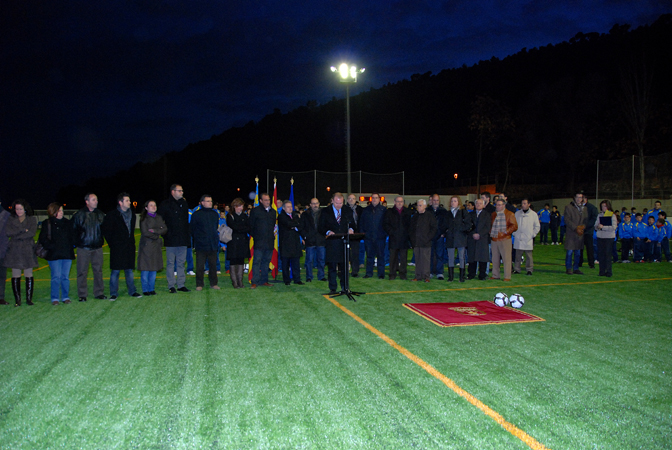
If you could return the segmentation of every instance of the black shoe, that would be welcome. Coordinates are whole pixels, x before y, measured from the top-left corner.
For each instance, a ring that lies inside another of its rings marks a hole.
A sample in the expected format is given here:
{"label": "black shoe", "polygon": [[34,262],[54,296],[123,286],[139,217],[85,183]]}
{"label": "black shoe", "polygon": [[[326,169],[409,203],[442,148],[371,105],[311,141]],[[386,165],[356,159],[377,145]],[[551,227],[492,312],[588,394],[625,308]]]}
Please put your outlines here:
{"label": "black shoe", "polygon": [[116,296],[118,295],[112,295],[109,300],[112,301],[116,301],[118,297]]}
{"label": "black shoe", "polygon": [[301,281],[297,281],[299,282],[294,282],[294,284],[299,285],[303,285],[305,284]]}
{"label": "black shoe", "polygon": [[150,291],[149,294],[150,295],[156,295],[158,294],[154,291]]}
{"label": "black shoe", "polygon": [[86,302],[87,300],[87,298],[85,297],[80,297],[79,300],[79,302]]}
{"label": "black shoe", "polygon": [[332,289],[329,293],[329,295],[334,295],[338,293],[337,291],[333,290]]}
{"label": "black shoe", "polygon": [[169,293],[173,294],[177,292],[177,291],[175,287],[172,287],[169,289]]}
{"label": "black shoe", "polygon": [[289,282],[285,282],[285,285],[288,286],[292,283]]}
{"label": "black shoe", "polygon": [[389,277],[390,282],[391,281],[395,280],[396,277]]}
{"label": "black shoe", "polygon": [[576,270],[572,273],[578,275],[583,275],[583,272],[577,269],[578,270]]}
{"label": "black shoe", "polygon": [[519,271],[514,270],[513,273],[514,274],[521,274],[521,272]]}
{"label": "black shoe", "polygon": [[356,273],[352,273],[351,276],[353,278],[357,278],[359,275]]}
{"label": "black shoe", "polygon": [[145,296],[149,296],[152,294],[149,292],[143,292],[143,295]]}
{"label": "black shoe", "polygon": [[190,292],[190,290],[184,286],[182,287],[177,289],[178,291],[183,292]]}
{"label": "black shoe", "polygon": [[142,298],[140,297],[144,296],[136,292],[132,294],[131,293],[131,297],[138,298]]}
{"label": "black shoe", "polygon": [[373,277],[369,275],[365,275],[363,278],[365,279]]}
{"label": "black shoe", "polygon": [[320,281],[325,282],[323,281],[327,281],[327,278],[323,278],[318,281]]}
{"label": "black shoe", "polygon": [[386,277],[382,276],[377,277],[382,280],[385,279],[385,278]]}
{"label": "black shoe", "polygon": [[532,271],[527,271],[526,275],[531,276],[532,276]]}
{"label": "black shoe", "polygon": [[308,279],[307,278],[306,283],[308,283],[312,282],[312,279]]}
{"label": "black shoe", "polygon": [[107,299],[107,296],[103,295],[98,295],[100,296],[96,296],[95,299],[103,300]]}

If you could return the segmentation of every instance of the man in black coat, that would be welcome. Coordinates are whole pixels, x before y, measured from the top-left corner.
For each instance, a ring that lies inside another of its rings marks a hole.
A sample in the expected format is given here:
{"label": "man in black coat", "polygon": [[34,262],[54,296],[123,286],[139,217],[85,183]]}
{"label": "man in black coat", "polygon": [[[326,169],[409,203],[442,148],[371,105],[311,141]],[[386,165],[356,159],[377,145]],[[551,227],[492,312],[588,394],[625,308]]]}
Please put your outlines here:
{"label": "man in black coat", "polygon": [[86,193],[85,198],[86,206],[78,211],[72,218],[75,243],[77,250],[77,287],[80,302],[86,301],[88,288],[87,283],[88,273],[90,265],[93,276],[93,291],[95,299],[108,299],[104,294],[104,285],[102,272],[104,239],[101,227],[104,220],[105,214],[97,208],[98,204],[98,197],[92,193]]}
{"label": "man in black coat", "polygon": [[[586,255],[589,268],[594,269],[595,267],[594,242],[594,226],[598,216],[599,212],[596,206],[588,202],[588,197],[584,192],[583,197],[583,204],[587,211],[587,218],[585,223],[586,225],[583,236],[585,249],[586,249]],[[584,254],[581,250],[579,261],[579,267],[582,267],[584,260]]]}
{"label": "man in black coat", "polygon": [[[357,204],[357,197],[353,194],[349,194],[347,198],[347,202],[345,206],[351,210],[353,218],[351,226],[356,233],[359,229],[359,222],[362,216],[363,208]],[[350,255],[351,277],[357,278],[360,266],[360,240],[355,240],[350,242]]]}
{"label": "man in black coat", "polygon": [[386,210],[383,222],[383,227],[386,233],[389,237],[389,245],[390,257],[389,280],[395,280],[398,271],[400,279],[407,280],[407,268],[408,250],[410,247],[409,230],[411,219],[411,211],[404,206],[404,200],[402,196],[397,196],[394,201],[394,207]]}
{"label": "man in black coat", "polygon": [[[285,201],[282,205],[281,211],[278,212],[279,251],[282,257],[283,277],[283,281],[286,285],[290,285],[292,280],[299,285],[303,285],[300,276],[300,257],[302,256],[301,237],[299,230],[301,224],[298,212],[293,211],[293,206],[291,201]],[[291,267],[291,279],[290,276],[290,265]]]}
{"label": "man in black coat", "polygon": [[209,278],[210,288],[219,290],[218,279],[216,268],[219,243],[219,235],[218,231],[219,223],[219,213],[213,209],[213,203],[211,195],[203,195],[200,200],[201,208],[193,213],[190,225],[190,230],[196,253],[196,290],[201,291],[204,286],[205,263],[207,259],[210,270],[208,274]]}
{"label": "man in black coat", "polygon": [[467,252],[469,260],[468,279],[473,279],[476,275],[477,264],[478,264],[479,280],[486,280],[486,268],[489,264],[490,255],[489,252],[489,235],[491,227],[491,214],[484,209],[484,201],[478,198],[475,202],[475,210],[470,212],[473,229],[468,232],[467,247]]}
{"label": "man in black coat", "polygon": [[321,281],[326,281],[324,270],[325,269],[326,243],[326,239],[324,235],[318,232],[319,219],[321,212],[319,200],[317,198],[313,198],[310,203],[310,207],[301,215],[300,220],[301,225],[299,229],[305,242],[306,255],[305,258],[306,282],[311,282],[313,277],[313,267],[317,263],[317,278]]}
{"label": "man in black coat", "polygon": [[272,286],[268,281],[268,272],[274,248],[275,236],[274,232],[276,223],[277,215],[276,211],[271,206],[271,200],[269,194],[263,192],[260,197],[260,204],[251,211],[250,216],[250,235],[254,240],[253,246],[252,281],[251,288],[255,288],[260,285],[265,286]]}
{"label": "man in black coat", "polygon": [[363,210],[359,224],[359,231],[365,234],[364,240],[366,247],[366,273],[364,278],[369,278],[373,276],[374,260],[377,260],[377,274],[379,279],[383,279],[385,272],[385,252],[386,234],[383,225],[383,219],[387,209],[380,202],[380,198],[379,194],[374,192],[371,197],[371,204]]}
{"label": "man in black coat", "polygon": [[[185,266],[188,250],[191,246],[191,240],[189,228],[189,210],[187,202],[183,196],[183,189],[181,185],[173,184],[170,189],[171,196],[162,202],[158,209],[157,213],[164,219],[168,230],[163,239],[166,250],[166,276],[170,293],[176,293],[177,291],[190,292],[185,286],[186,279]],[[175,276],[175,270],[177,273],[177,280]]]}
{"label": "man in black coat", "polygon": [[123,269],[129,296],[134,297],[143,297],[137,292],[134,282],[133,268],[135,268],[136,252],[135,238],[134,234],[136,222],[136,216],[132,210],[129,194],[123,192],[117,196],[117,208],[106,215],[101,226],[102,231],[110,249],[110,300],[115,301],[118,297],[119,279],[120,273]]}
{"label": "man in black coat", "polygon": [[[320,215],[318,230],[321,234],[328,237],[333,234],[337,234],[354,233],[352,226],[353,221],[351,208],[343,208],[344,198],[340,192],[336,192],[333,196],[331,205],[323,209]],[[338,272],[338,276],[340,280],[341,289],[345,290],[344,279],[344,275],[347,268],[345,264],[345,250],[341,239],[326,239],[326,262],[328,270],[328,275],[330,294],[335,294],[337,287],[336,277]]]}
{"label": "man in black coat", "polygon": [[448,213],[446,209],[441,206],[440,196],[435,194],[430,197],[430,203],[427,212],[431,213],[436,219],[438,229],[432,241],[430,265],[430,277],[435,277],[442,280],[444,279],[444,267],[447,257],[445,243],[445,236],[443,233],[446,228],[446,217]]}

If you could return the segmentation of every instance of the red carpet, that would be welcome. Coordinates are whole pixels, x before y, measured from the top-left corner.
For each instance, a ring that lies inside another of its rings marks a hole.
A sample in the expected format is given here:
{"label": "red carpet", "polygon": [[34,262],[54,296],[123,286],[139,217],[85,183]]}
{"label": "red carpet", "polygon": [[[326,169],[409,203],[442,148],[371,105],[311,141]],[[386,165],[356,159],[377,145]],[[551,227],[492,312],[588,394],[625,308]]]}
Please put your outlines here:
{"label": "red carpet", "polygon": [[437,303],[420,303],[404,304],[403,306],[436,324],[443,327],[500,324],[511,323],[544,321],[544,319],[522,311],[508,307],[499,307],[495,305],[490,301],[477,301],[473,302]]}

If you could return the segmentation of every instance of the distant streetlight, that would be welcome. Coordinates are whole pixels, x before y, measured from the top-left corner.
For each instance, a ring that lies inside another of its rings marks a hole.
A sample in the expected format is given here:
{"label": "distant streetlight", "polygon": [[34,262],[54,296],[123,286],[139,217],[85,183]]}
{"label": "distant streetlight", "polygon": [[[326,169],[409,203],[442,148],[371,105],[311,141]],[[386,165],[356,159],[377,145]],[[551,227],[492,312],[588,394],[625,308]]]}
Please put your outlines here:
{"label": "distant streetlight", "polygon": [[340,82],[346,85],[346,154],[347,176],[347,185],[348,193],[352,193],[351,176],[351,142],[350,119],[350,115],[349,88],[350,84],[357,82],[357,75],[364,72],[365,68],[356,69],[358,68],[354,65],[349,65],[343,62],[338,68],[331,66],[331,72],[338,72]]}

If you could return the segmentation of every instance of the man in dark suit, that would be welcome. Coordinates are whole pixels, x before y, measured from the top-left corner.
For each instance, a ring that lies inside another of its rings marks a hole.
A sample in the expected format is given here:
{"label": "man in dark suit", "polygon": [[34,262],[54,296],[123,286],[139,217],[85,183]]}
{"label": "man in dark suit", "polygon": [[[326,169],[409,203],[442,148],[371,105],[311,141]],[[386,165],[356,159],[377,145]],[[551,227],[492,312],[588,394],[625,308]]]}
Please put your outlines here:
{"label": "man in dark suit", "polygon": [[469,260],[468,279],[470,280],[476,278],[477,263],[478,265],[478,276],[479,280],[486,280],[486,269],[489,264],[489,235],[491,227],[491,214],[484,210],[484,201],[478,198],[475,202],[475,210],[470,212],[472,222],[474,226],[468,233],[468,241],[467,252]]}
{"label": "man in dark suit", "polygon": [[[320,215],[318,230],[322,235],[327,236],[334,234],[354,233],[354,224],[351,208],[343,208],[344,198],[340,192],[336,192],[333,196],[331,205],[326,207]],[[344,290],[344,274],[347,269],[344,260],[345,258],[343,242],[339,239],[326,239],[326,262],[328,269],[328,279],[330,294],[335,294],[337,287],[336,277],[338,269],[338,275],[340,279],[341,289]]]}
{"label": "man in dark suit", "polygon": [[250,214],[250,236],[254,239],[252,272],[253,271],[251,288],[255,288],[259,285],[269,287],[273,285],[268,282],[268,270],[271,260],[274,247],[275,237],[274,232],[277,216],[276,211],[271,208],[271,200],[269,194],[263,192],[260,197],[260,205],[254,208]]}

